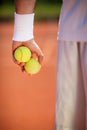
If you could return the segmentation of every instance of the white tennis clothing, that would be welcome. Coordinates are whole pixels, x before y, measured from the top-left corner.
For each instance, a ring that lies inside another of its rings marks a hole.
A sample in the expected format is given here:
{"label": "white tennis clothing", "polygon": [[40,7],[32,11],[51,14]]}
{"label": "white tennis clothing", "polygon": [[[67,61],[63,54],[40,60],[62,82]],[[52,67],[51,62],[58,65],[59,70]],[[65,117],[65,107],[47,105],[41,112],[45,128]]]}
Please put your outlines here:
{"label": "white tennis clothing", "polygon": [[60,18],[59,23],[59,27],[58,38],[59,40],[72,41],[87,41],[87,0],[63,0],[63,4],[61,10]]}

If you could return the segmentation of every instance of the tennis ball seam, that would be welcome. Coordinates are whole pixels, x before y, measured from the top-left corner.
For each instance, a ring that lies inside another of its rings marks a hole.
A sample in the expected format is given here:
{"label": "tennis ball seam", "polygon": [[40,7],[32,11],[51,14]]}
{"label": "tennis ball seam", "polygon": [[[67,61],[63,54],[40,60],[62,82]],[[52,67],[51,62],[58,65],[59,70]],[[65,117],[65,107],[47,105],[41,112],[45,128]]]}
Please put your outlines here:
{"label": "tennis ball seam", "polygon": [[26,61],[30,60],[31,56],[31,52],[29,48],[25,47],[18,47],[16,51],[15,49],[14,55],[15,59],[19,61],[20,62],[28,62]]}
{"label": "tennis ball seam", "polygon": [[23,53],[21,49],[22,48],[19,49],[21,54],[21,58],[20,58],[22,62],[23,57]]}

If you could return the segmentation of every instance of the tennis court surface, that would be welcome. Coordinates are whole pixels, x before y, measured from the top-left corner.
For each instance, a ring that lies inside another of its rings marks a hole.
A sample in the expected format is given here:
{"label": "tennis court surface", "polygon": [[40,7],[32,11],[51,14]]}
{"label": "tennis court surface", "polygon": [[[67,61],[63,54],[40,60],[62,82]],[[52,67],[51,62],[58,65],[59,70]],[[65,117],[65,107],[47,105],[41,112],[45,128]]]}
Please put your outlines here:
{"label": "tennis court surface", "polygon": [[36,22],[35,25],[35,29],[34,33],[35,35],[35,39],[41,48],[44,54],[44,59],[41,70],[38,74],[31,76],[22,73],[19,67],[13,63],[12,58],[11,51],[12,43],[13,23],[6,22],[4,23],[0,23],[0,130],[53,130],[54,128],[55,111],[56,83],[56,60],[57,34],[57,22],[48,21],[46,22]]}

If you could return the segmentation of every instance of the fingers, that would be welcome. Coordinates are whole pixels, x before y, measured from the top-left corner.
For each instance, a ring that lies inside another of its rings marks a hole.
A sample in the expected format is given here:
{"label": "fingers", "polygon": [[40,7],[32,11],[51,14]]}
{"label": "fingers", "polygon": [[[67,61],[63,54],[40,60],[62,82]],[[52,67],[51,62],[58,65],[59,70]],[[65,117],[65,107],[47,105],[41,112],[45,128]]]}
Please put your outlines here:
{"label": "fingers", "polygon": [[39,60],[40,64],[41,64],[43,60],[43,56],[39,56]]}
{"label": "fingers", "polygon": [[43,59],[44,56],[42,51],[38,45],[34,40],[30,40],[32,41],[28,41],[28,45],[27,45],[31,51],[32,53],[32,57],[35,53],[40,63],[42,63]]}
{"label": "fingers", "polygon": [[35,57],[37,60],[38,58],[38,60],[40,63],[41,64],[43,60],[44,56],[42,52],[38,47],[37,49],[35,49],[32,53],[32,57]]}
{"label": "fingers", "polygon": [[34,52],[32,52],[32,57],[38,60],[40,64],[42,63],[44,55],[43,57],[43,53],[38,53],[38,51]]}
{"label": "fingers", "polygon": [[22,67],[26,64],[23,62],[18,62],[17,59],[16,61],[14,57],[13,59],[14,63],[20,66],[21,67]]}

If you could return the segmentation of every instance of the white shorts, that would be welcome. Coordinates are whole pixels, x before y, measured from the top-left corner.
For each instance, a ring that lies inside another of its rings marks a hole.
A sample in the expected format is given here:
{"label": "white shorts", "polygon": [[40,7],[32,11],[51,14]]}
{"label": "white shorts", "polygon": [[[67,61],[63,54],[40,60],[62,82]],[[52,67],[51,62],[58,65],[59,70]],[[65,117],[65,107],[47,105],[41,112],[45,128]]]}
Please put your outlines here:
{"label": "white shorts", "polygon": [[59,130],[87,130],[87,42],[77,43],[79,42],[71,42],[59,41],[58,44],[58,53],[57,72],[57,80],[56,106],[56,128],[54,129]]}

